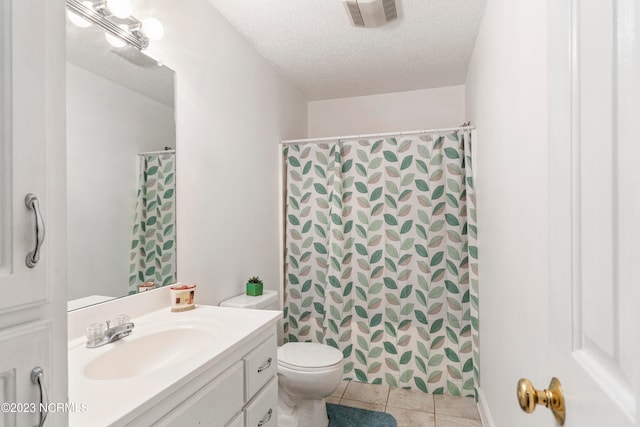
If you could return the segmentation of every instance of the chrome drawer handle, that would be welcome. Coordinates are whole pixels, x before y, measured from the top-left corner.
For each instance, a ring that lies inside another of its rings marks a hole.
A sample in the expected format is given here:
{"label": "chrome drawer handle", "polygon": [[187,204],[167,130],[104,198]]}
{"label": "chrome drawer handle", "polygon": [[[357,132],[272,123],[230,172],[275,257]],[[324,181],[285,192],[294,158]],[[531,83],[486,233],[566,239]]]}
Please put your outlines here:
{"label": "chrome drawer handle", "polygon": [[33,383],[38,385],[40,390],[40,403],[39,407],[40,411],[40,420],[38,426],[41,427],[43,426],[48,415],[48,408],[49,404],[47,392],[43,380],[44,372],[41,367],[35,367],[31,372],[31,379]]}
{"label": "chrome drawer handle", "polygon": [[31,193],[28,193],[25,198],[25,203],[28,208],[33,210],[35,214],[36,242],[35,249],[27,254],[26,261],[26,265],[30,268],[34,268],[39,261],[40,255],[40,249],[44,240],[45,234],[45,227],[39,207],[38,197]]}
{"label": "chrome drawer handle", "polygon": [[270,421],[272,416],[273,410],[270,408],[266,415],[262,420],[258,422],[257,426],[259,427],[263,427],[262,426]]}
{"label": "chrome drawer handle", "polygon": [[270,367],[272,362],[272,358],[270,357],[263,366],[260,366],[257,370],[258,373],[260,373],[265,370],[269,368]]}

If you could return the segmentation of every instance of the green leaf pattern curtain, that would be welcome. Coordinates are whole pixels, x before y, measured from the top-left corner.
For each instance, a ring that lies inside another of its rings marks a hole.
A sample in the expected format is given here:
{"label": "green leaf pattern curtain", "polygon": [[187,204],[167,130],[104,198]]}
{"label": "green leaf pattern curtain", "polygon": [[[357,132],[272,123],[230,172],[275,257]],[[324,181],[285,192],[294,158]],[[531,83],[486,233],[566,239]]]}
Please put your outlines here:
{"label": "green leaf pattern curtain", "polygon": [[466,200],[468,213],[467,221],[468,227],[468,233],[467,237],[468,241],[469,277],[470,287],[469,291],[470,305],[470,317],[472,336],[472,340],[474,383],[474,391],[476,402],[478,399],[477,391],[480,385],[480,379],[479,368],[480,364],[479,343],[479,278],[478,255],[478,237],[476,207],[476,198],[473,168],[472,141],[472,133],[468,131],[462,133],[463,145],[463,150],[465,158],[465,180],[467,196]]}
{"label": "green leaf pattern curtain", "polygon": [[131,248],[129,284],[129,293],[137,293],[138,285],[148,281],[155,282],[157,286],[164,286],[176,282],[176,241],[175,218],[175,154],[144,155],[140,156],[139,175]]}
{"label": "green leaf pattern curtain", "polygon": [[285,338],[289,341],[312,341],[326,343],[341,350],[345,358],[344,376],[361,382],[384,383],[396,387],[415,387],[425,392],[474,396],[478,352],[477,313],[477,254],[475,216],[469,133],[456,132],[445,135],[430,134],[381,139],[335,141],[330,143],[290,145],[284,148],[286,189],[285,264]]}

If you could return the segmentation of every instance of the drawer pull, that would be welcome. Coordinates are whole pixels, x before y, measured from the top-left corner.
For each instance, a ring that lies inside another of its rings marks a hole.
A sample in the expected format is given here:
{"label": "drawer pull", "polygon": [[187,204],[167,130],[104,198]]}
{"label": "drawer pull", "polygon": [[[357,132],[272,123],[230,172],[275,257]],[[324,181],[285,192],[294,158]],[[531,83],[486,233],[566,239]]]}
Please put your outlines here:
{"label": "drawer pull", "polygon": [[27,267],[32,268],[39,262],[41,247],[43,243],[45,235],[45,227],[39,206],[38,198],[34,194],[30,193],[25,196],[25,203],[28,208],[33,210],[35,215],[35,230],[36,238],[34,250],[28,253],[25,260]]}
{"label": "drawer pull", "polygon": [[266,362],[264,365],[260,366],[257,370],[258,373],[260,373],[265,370],[269,368],[270,367],[272,362],[272,358],[270,357]]}
{"label": "drawer pull", "polygon": [[40,396],[40,418],[39,422],[38,427],[43,427],[43,426],[48,415],[48,408],[49,404],[47,392],[44,382],[44,370],[40,367],[34,367],[31,373],[31,379],[33,383],[39,386]]}
{"label": "drawer pull", "polygon": [[[257,426],[260,427],[261,427],[270,421],[272,416],[273,410],[272,411],[271,407],[265,416],[262,420],[258,422]],[[271,361],[271,359],[268,360]]]}

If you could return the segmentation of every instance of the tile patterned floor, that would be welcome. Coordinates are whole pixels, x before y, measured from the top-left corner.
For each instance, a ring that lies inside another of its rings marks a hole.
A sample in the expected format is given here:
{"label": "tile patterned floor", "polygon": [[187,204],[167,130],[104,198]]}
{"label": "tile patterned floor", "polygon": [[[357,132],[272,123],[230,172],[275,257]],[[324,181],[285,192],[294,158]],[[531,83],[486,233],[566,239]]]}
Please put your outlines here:
{"label": "tile patterned floor", "polygon": [[379,385],[367,384],[354,381],[343,381],[334,394],[326,399],[328,403],[332,403],[389,413],[396,418],[398,427],[482,427],[476,403],[472,398],[459,397],[447,395],[437,395],[425,394],[419,391],[391,388],[385,385]]}

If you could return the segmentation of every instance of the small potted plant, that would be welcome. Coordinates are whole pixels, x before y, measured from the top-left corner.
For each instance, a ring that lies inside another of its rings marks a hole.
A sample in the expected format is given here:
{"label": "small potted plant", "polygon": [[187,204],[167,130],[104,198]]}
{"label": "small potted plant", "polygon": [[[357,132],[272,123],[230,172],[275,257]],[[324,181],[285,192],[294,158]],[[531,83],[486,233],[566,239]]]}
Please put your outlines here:
{"label": "small potted plant", "polygon": [[263,294],[263,281],[257,276],[249,278],[246,284],[246,294],[252,296],[259,296]]}

